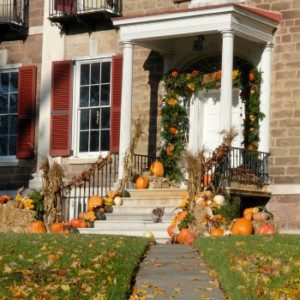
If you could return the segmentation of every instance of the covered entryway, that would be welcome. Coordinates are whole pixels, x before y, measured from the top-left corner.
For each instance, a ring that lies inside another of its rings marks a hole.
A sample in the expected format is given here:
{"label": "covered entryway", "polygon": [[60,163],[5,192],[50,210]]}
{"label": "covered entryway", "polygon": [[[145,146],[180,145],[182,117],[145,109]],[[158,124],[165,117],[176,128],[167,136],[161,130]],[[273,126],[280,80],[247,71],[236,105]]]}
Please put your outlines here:
{"label": "covered entryway", "polygon": [[[259,151],[269,152],[270,67],[273,37],[281,15],[236,4],[225,4],[225,5],[202,7],[173,12],[113,19],[114,25],[120,27],[120,38],[123,45],[123,76],[122,95],[119,178],[123,177],[123,160],[125,153],[129,147],[132,115],[131,103],[132,89],[132,75],[133,51],[134,43],[158,52],[164,57],[164,67],[165,73],[174,67],[183,69],[192,61],[198,58],[220,55],[220,64],[222,72],[221,85],[220,89],[217,93],[213,90],[208,93],[198,96],[201,101],[193,101],[190,112],[190,135],[196,137],[197,144],[190,143],[190,147],[196,148],[207,143],[214,147],[219,141],[216,132],[222,129],[228,129],[235,125],[240,126],[240,111],[241,104],[238,98],[238,92],[233,90],[233,80],[232,75],[234,64],[234,55],[247,59],[254,67],[259,67],[262,72],[262,79],[260,101],[260,109],[266,117],[260,123],[261,138]],[[202,47],[198,44],[200,40],[204,41]],[[240,137],[235,143],[240,143]]]}

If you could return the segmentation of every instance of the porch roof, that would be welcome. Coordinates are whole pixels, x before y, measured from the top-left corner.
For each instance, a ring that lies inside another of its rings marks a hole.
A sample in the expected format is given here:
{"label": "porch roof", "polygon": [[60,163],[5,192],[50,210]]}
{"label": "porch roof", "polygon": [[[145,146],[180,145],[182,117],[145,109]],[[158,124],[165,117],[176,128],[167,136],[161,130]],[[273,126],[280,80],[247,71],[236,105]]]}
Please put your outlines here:
{"label": "porch roof", "polygon": [[274,33],[276,31],[278,24],[281,19],[281,15],[264,10],[258,9],[235,3],[227,3],[229,4],[215,5],[180,10],[122,17],[113,19],[113,24],[120,27],[120,38],[121,42],[132,41],[141,42],[149,40],[155,40],[192,35],[207,34],[229,30],[233,30],[237,35],[259,43],[272,42]]}

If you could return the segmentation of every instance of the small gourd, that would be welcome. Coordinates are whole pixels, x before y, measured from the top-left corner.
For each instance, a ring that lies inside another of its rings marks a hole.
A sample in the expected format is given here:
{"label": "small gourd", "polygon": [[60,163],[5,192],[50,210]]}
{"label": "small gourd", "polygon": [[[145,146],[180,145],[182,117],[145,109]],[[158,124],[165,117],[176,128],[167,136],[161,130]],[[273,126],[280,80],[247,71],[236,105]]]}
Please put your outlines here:
{"label": "small gourd", "polygon": [[225,197],[222,195],[215,195],[213,199],[214,202],[219,206],[221,206],[225,204]]}
{"label": "small gourd", "polygon": [[123,201],[121,197],[117,196],[116,198],[115,196],[114,202],[116,206],[122,206],[123,205]]}

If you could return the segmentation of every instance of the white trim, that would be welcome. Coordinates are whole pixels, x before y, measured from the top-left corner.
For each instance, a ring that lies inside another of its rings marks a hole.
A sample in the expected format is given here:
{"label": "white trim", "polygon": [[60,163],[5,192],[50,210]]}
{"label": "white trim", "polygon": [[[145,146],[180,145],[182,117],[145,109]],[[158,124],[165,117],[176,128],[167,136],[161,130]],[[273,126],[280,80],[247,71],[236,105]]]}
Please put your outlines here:
{"label": "white trim", "polygon": [[106,54],[102,54],[95,56],[77,56],[73,57],[72,61],[73,59],[75,62],[86,61],[100,60],[105,59],[111,59],[114,55],[115,57],[115,53],[110,53]]}
{"label": "white trim", "polygon": [[272,195],[300,195],[300,184],[273,184],[272,183],[271,188]]}
{"label": "white trim", "polygon": [[[16,157],[16,155],[12,155],[8,156],[0,156],[0,166],[14,166],[18,165],[18,160]],[[3,73],[8,73],[15,72],[19,74],[19,67],[23,65],[21,64],[9,64],[11,65],[7,65],[4,67],[0,67],[0,74]],[[2,115],[18,115],[18,110],[16,113],[12,114],[13,113],[7,113]],[[18,138],[17,132],[16,134],[16,138]],[[18,95],[18,99],[19,97],[19,93],[17,93]]]}
{"label": "white trim", "polygon": [[[108,151],[93,152],[89,152],[79,153],[79,113],[78,109],[80,100],[80,68],[81,64],[95,62],[95,61],[104,62],[111,62],[110,85],[110,103],[109,107],[111,107],[112,95],[112,60],[113,54],[103,54],[105,55],[93,56],[94,57],[88,56],[74,57],[73,75],[74,73],[73,82],[73,105],[72,110],[73,112],[71,136],[71,147],[73,151],[73,157],[74,161],[79,160],[91,159],[95,161],[99,155],[104,156],[108,154]],[[78,162],[79,165],[83,163]]]}
{"label": "white trim", "polygon": [[45,27],[41,26],[31,26],[33,27],[29,27],[29,35],[34,35],[43,34],[43,28]]}
{"label": "white trim", "polygon": [[17,166],[19,162],[19,161],[16,156],[0,156],[0,167],[3,167],[8,166],[6,167]]}
{"label": "white trim", "polygon": [[228,30],[235,30],[237,35],[259,43],[266,42],[272,42],[274,31],[278,26],[278,22],[269,19],[252,12],[249,12],[240,7],[229,6],[219,8],[211,8],[200,10],[196,10],[156,15],[144,16],[134,18],[116,19],[113,22],[115,26],[120,26],[120,38],[121,42],[132,41],[138,41],[142,42],[147,40],[156,39],[162,39],[170,37],[174,37],[212,33]]}
{"label": "white trim", "polygon": [[[92,155],[88,156],[82,156],[78,157],[72,156],[68,158],[68,164],[71,165],[75,165],[90,164],[95,162],[99,156],[99,155]],[[110,153],[108,152],[102,152],[99,154],[103,157],[105,157]]]}
{"label": "white trim", "polygon": [[2,66],[0,64],[0,71],[4,70],[5,71],[9,71],[14,69],[16,70],[21,67],[22,67],[22,64],[20,63],[16,63],[18,64],[9,64]]}

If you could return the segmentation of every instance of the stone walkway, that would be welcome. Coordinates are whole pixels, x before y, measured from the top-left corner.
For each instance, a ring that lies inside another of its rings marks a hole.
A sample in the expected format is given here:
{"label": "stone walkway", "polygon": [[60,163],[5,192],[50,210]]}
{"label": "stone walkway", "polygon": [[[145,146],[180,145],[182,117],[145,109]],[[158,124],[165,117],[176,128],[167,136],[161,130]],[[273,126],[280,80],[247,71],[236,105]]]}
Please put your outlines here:
{"label": "stone walkway", "polygon": [[136,279],[136,284],[134,288],[133,295],[130,299],[182,299],[192,300],[195,299],[212,299],[221,300],[225,299],[219,287],[216,277],[205,264],[198,254],[193,248],[183,245],[160,244],[152,246],[141,266],[141,268]]}

